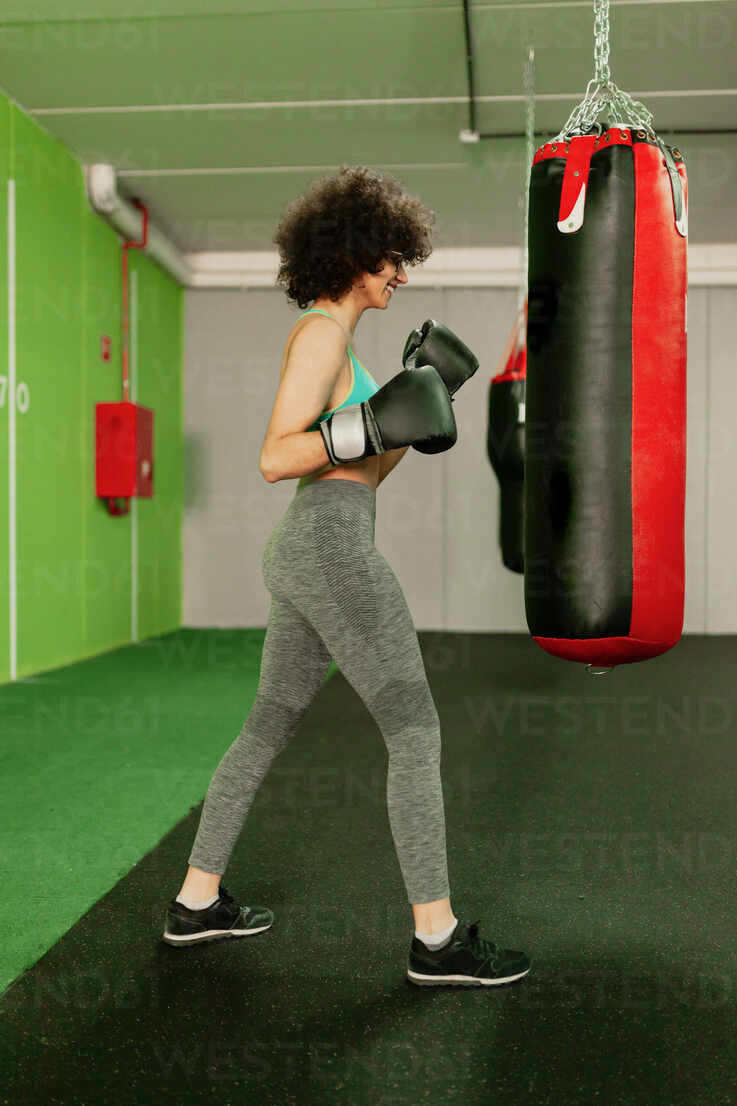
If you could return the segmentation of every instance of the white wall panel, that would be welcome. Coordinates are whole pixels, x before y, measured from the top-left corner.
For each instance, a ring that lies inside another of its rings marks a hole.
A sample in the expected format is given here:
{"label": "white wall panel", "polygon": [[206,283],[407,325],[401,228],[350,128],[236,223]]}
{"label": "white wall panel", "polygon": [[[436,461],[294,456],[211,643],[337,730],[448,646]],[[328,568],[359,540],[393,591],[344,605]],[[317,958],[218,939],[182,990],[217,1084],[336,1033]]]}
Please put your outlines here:
{"label": "white wall panel", "polygon": [[[398,371],[407,332],[430,316],[448,323],[480,357],[481,369],[454,397],[459,443],[442,456],[423,456],[412,450],[377,489],[376,545],[398,576],[418,629],[489,632],[526,632],[523,579],[503,568],[498,547],[498,487],[485,453],[488,384],[503,350],[516,313],[517,291],[498,288],[407,289],[400,289],[386,312],[369,311],[359,323],[353,349],[381,386]],[[276,392],[283,349],[291,325],[299,313],[278,290],[248,291],[190,291],[187,296],[185,405],[186,473],[183,622],[191,626],[264,626],[270,601],[261,577],[261,557],[270,532],[291,501],[297,480],[268,485],[259,473],[258,458]],[[690,290],[688,310],[688,400],[685,633],[737,633],[737,608],[735,508],[737,501],[737,355],[733,338],[737,304],[737,288],[696,288]]]}
{"label": "white wall panel", "polygon": [[737,421],[737,347],[735,341],[737,310],[737,291],[731,288],[717,288],[710,291],[708,318],[708,457],[706,498],[707,570],[707,613],[706,632],[711,633],[734,633],[737,629],[737,535],[735,522],[737,515],[737,439],[735,428]]}
{"label": "white wall panel", "polygon": [[691,288],[688,295],[687,314],[687,433],[685,545],[686,579],[684,610],[684,632],[706,633],[707,537],[706,533],[707,499],[705,492],[707,484],[709,415],[708,410],[708,384],[709,374],[707,317],[712,289]]}

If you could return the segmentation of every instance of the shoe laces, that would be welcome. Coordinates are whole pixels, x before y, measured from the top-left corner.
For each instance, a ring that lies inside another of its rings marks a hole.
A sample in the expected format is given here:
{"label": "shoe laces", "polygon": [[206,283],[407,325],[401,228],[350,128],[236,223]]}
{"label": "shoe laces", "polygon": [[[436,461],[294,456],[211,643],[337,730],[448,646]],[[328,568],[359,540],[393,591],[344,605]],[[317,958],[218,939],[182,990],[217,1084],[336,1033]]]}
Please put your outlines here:
{"label": "shoe laces", "polygon": [[[219,889],[219,896],[229,904],[234,904],[235,901],[233,896],[221,885]],[[249,909],[247,906],[240,906],[239,908],[245,917]]]}
{"label": "shoe laces", "polygon": [[467,939],[475,956],[480,959],[487,960],[493,965],[497,958],[502,953],[502,949],[495,942],[479,937],[477,932],[480,919],[469,925]]}

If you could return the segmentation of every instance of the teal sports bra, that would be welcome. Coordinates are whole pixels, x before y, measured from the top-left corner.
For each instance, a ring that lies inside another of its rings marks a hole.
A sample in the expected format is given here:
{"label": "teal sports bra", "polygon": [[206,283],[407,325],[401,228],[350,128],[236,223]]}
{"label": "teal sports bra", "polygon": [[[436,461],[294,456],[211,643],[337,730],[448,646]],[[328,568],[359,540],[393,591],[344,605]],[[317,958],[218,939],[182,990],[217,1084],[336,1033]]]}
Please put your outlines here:
{"label": "teal sports bra", "polygon": [[[342,408],[364,402],[372,396],[379,390],[379,386],[368,371],[360,363],[349,346],[347,346],[351,362],[352,388],[346,400],[331,410],[322,414],[307,430],[317,430],[319,423],[325,420]],[[335,318],[323,309],[309,309],[299,316],[300,319],[313,312],[321,313],[331,318]]]}

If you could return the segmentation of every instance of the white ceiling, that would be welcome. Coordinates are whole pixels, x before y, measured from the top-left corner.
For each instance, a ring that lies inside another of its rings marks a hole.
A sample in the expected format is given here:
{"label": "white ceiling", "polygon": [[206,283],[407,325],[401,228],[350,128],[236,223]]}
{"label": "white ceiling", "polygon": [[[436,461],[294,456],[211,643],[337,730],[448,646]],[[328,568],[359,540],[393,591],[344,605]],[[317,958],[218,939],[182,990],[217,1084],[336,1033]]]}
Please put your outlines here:
{"label": "white ceiling", "polygon": [[[519,247],[523,234],[522,194],[525,162],[523,69],[529,42],[535,46],[537,142],[559,131],[593,75],[593,4],[586,0],[470,4],[478,131],[484,136],[475,145],[461,142],[458,134],[470,125],[463,4],[424,0],[325,0],[277,0],[273,5],[215,0],[213,9],[196,0],[134,0],[121,9],[110,0],[36,0],[27,15],[18,4],[0,17],[0,82],[5,92],[85,163],[109,162],[118,168],[121,191],[146,201],[153,219],[183,252],[268,250],[282,207],[314,179],[347,161],[390,170],[437,212],[436,247]],[[732,0],[613,0],[610,6],[611,34],[610,65],[614,82],[652,111],[656,132],[684,153],[689,179],[691,243],[737,242],[737,4]]]}

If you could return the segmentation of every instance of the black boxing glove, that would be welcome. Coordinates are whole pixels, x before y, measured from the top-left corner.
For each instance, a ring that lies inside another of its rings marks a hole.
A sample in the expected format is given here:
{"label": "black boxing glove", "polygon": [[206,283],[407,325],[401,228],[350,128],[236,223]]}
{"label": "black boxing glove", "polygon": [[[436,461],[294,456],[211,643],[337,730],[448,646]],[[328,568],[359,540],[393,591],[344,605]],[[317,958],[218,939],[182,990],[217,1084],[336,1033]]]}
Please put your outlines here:
{"label": "black boxing glove", "polygon": [[436,368],[443,380],[451,398],[461,385],[475,373],[479,366],[478,360],[468,347],[448,328],[432,319],[427,319],[420,328],[413,330],[407,340],[402,357],[405,369],[410,370],[426,365],[431,365]]}
{"label": "black boxing glove", "polygon": [[409,372],[401,372],[380,389],[367,401],[341,409],[319,425],[330,461],[334,465],[355,461],[418,442],[422,443],[424,453],[440,453],[452,447],[457,440],[457,429],[449,395],[443,379],[432,365],[424,365]]}

